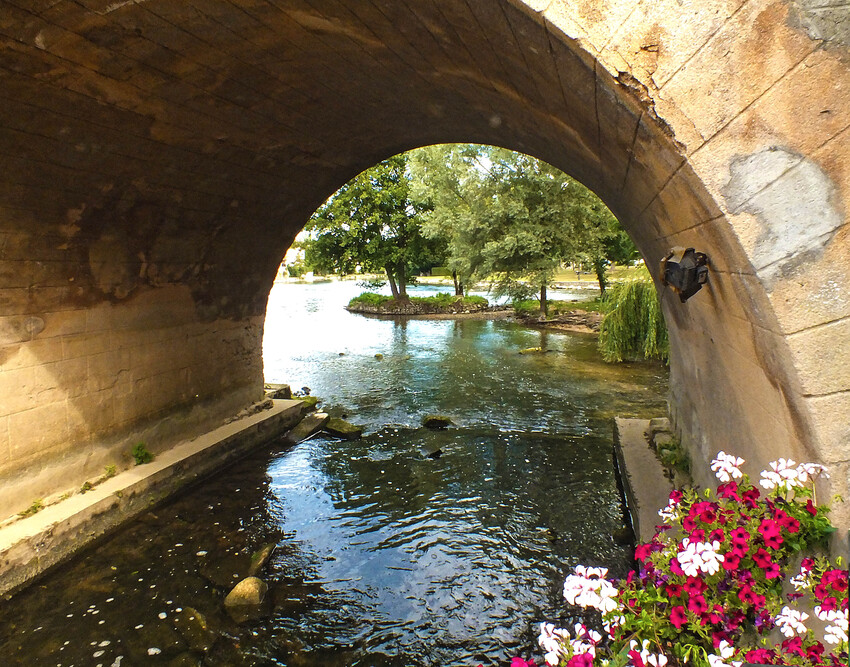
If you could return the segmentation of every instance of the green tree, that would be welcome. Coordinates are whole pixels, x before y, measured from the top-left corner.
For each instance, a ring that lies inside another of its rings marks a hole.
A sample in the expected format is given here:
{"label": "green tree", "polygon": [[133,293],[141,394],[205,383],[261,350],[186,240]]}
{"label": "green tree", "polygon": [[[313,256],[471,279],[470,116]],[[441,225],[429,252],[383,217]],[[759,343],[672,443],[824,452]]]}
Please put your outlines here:
{"label": "green tree", "polygon": [[394,299],[407,300],[406,285],[413,274],[434,265],[439,261],[441,240],[423,237],[417,218],[427,205],[411,196],[406,153],[392,157],[361,173],[336,192],[313,216],[307,228],[311,235],[304,243],[307,265],[319,272],[353,273],[359,268],[368,272],[382,272],[386,274]]}
{"label": "green tree", "polygon": [[494,279],[497,292],[516,297],[528,293],[530,287],[536,292],[544,315],[547,311],[547,288],[557,268],[565,261],[593,264],[603,293],[606,287],[605,272],[608,263],[638,253],[613,215],[592,192],[556,168],[529,156],[494,147],[471,145],[442,145],[420,149],[411,153],[411,167],[416,194],[429,202],[429,210],[423,215],[423,230],[426,235],[445,239],[448,255],[447,263],[458,285],[474,279]]}
{"label": "green tree", "polygon": [[660,359],[666,361],[669,356],[669,339],[657,292],[648,272],[639,278],[614,284],[606,297],[606,313],[600,328],[598,346],[603,358],[610,362],[619,362],[629,359]]}

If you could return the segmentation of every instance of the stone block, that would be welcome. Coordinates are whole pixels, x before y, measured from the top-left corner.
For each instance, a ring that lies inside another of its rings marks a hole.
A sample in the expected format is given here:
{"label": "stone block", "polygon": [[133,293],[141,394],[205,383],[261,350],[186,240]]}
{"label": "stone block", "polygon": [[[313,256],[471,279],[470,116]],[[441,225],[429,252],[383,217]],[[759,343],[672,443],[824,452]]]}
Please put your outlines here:
{"label": "stone block", "polygon": [[708,140],[818,47],[807,37],[792,30],[787,23],[788,6],[768,0],[759,0],[748,3],[733,17],[682,67],[664,85],[662,95],[689,117],[704,140]]}
{"label": "stone block", "polygon": [[805,401],[814,421],[818,426],[819,439],[818,448],[819,457],[827,464],[848,460],[847,447],[850,442],[850,390],[824,396],[818,396],[806,397]]}
{"label": "stone block", "polygon": [[26,458],[35,454],[42,454],[44,450],[62,445],[67,447],[68,439],[67,400],[61,400],[54,403],[39,405],[31,409],[15,413],[9,416],[9,434],[11,449],[11,457],[13,461]]}
{"label": "stone block", "polygon": [[792,353],[804,394],[813,395],[820,395],[832,393],[850,391],[850,365],[843,363],[837,363],[837,355],[846,350],[850,336],[850,317],[845,319],[796,333],[788,337],[788,343]]}

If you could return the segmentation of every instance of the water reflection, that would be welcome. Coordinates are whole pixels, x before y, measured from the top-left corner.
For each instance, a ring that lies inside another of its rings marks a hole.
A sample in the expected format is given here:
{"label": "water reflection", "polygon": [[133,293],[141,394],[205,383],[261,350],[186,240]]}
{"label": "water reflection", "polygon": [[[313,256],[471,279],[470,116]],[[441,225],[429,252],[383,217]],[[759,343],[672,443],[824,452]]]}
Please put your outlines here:
{"label": "water reflection", "polygon": [[[657,414],[664,409],[665,370],[655,365],[609,366],[600,362],[591,337],[533,331],[499,321],[391,321],[361,318],[341,310],[356,285],[277,286],[270,297],[265,354],[267,379],[309,386],[330,406],[368,427],[363,440],[344,443],[318,437],[291,449],[275,442],[165,506],[147,513],[77,561],[47,577],[0,609],[0,661],[5,665],[422,665],[494,665],[514,654],[535,652],[536,621],[559,618],[563,573],[577,563],[605,564],[621,575],[629,565],[629,551],[615,544],[610,534],[621,525],[621,511],[610,460],[610,415]],[[248,570],[251,554],[268,542],[279,545],[263,575],[270,588],[263,608],[233,619],[221,606],[225,594]],[[419,427],[425,413],[448,413],[459,426],[442,433]],[[518,350],[539,345],[546,353],[520,356]],[[207,628],[201,633],[189,619],[203,617]],[[425,455],[436,447],[444,453],[438,460]]]}

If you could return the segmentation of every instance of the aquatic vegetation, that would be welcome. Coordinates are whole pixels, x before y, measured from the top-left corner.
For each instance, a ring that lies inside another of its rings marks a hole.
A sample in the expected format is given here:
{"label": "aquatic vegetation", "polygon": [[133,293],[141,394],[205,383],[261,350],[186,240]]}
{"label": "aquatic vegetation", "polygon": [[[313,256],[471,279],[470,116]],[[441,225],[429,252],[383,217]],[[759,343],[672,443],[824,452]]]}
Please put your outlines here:
{"label": "aquatic vegetation", "polygon": [[[759,481],[765,496],[740,469],[744,459],[720,452],[710,466],[721,483],[716,491],[673,490],[668,505],[658,512],[662,522],[651,541],[637,546],[635,556],[640,566],[621,581],[608,580],[607,569],[577,566],[564,585],[564,600],[584,619],[571,630],[541,623],[539,640],[547,665],[574,667],[659,667],[688,664],[697,667],[740,667],[744,661],[765,664],[838,667],[848,662],[848,572],[816,554],[834,530],[827,518],[828,507],[815,505],[814,480],[827,471],[819,464],[799,464],[785,458],[772,462]],[[775,628],[786,638],[773,646],[769,640]],[[810,626],[810,609],[821,623]]]}

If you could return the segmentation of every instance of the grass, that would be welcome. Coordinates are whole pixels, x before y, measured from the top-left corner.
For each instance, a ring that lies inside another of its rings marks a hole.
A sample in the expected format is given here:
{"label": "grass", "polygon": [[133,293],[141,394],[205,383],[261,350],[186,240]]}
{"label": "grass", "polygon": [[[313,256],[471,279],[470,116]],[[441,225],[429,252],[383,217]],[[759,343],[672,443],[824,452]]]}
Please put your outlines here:
{"label": "grass", "polygon": [[[581,311],[605,313],[605,306],[603,300],[599,298],[586,301],[576,301],[548,300],[548,313],[550,318],[562,314],[579,310]],[[539,302],[535,299],[518,301],[512,304],[517,315],[523,317],[534,317],[540,314],[540,307]]]}
{"label": "grass", "polygon": [[[413,296],[409,297],[411,303],[418,304],[440,308],[448,308],[453,306],[459,298],[449,293],[439,293],[435,295],[426,297],[419,297]],[[382,295],[371,292],[365,292],[350,300],[349,306],[355,306],[359,304],[378,307],[394,301],[393,296]],[[475,307],[482,306],[486,307],[489,304],[486,298],[479,296],[468,296],[462,298],[462,305]]]}
{"label": "grass", "polygon": [[25,518],[33,515],[39,512],[44,508],[44,504],[42,499],[35,499],[29,508],[19,513],[19,517]]}

